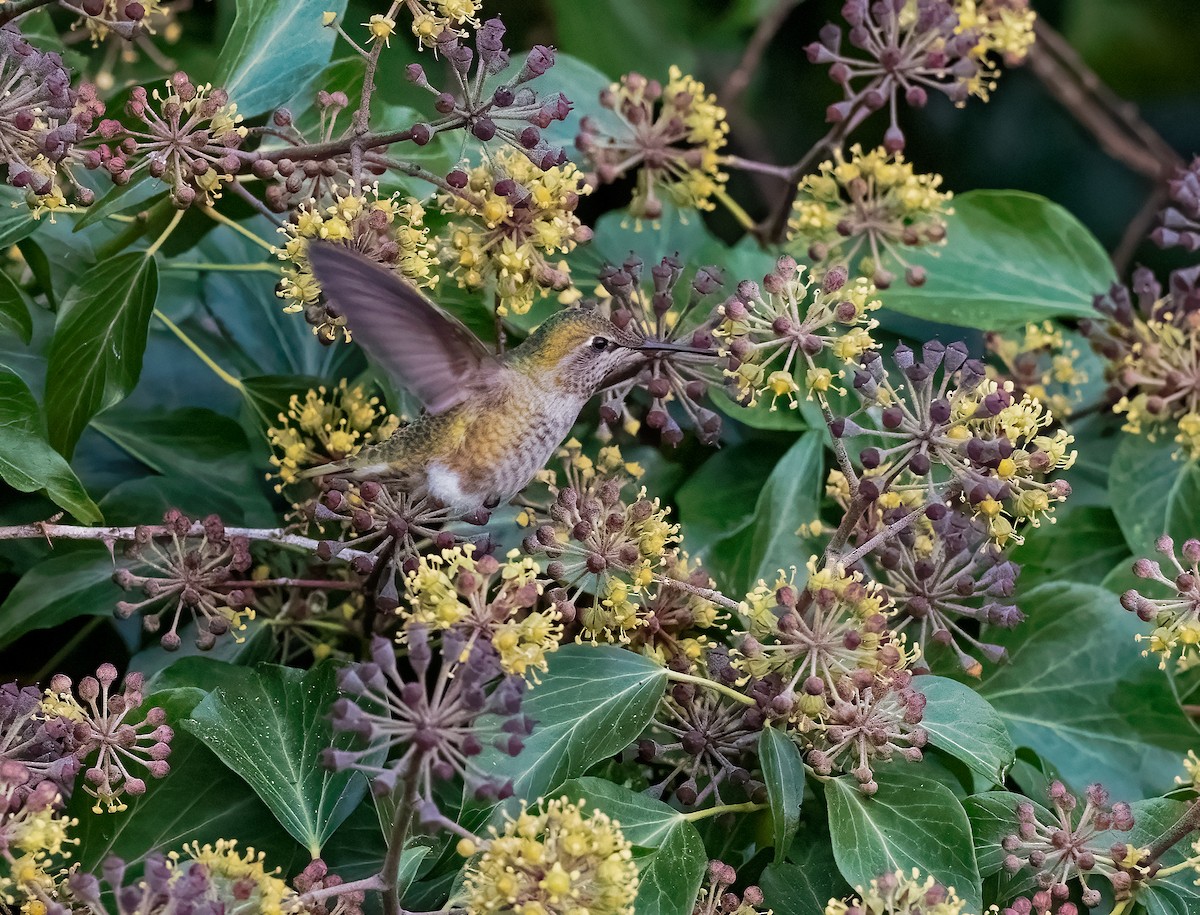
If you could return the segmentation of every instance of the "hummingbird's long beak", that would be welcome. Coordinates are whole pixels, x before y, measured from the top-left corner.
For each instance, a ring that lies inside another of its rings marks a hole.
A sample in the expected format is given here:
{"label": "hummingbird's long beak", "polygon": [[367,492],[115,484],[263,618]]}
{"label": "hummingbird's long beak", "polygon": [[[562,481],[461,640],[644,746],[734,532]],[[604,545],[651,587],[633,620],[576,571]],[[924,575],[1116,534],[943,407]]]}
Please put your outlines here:
{"label": "hummingbird's long beak", "polygon": [[626,347],[638,352],[650,354],[659,353],[673,353],[702,356],[717,356],[717,351],[709,349],[699,349],[679,344],[648,340],[645,340],[638,344],[630,345]]}

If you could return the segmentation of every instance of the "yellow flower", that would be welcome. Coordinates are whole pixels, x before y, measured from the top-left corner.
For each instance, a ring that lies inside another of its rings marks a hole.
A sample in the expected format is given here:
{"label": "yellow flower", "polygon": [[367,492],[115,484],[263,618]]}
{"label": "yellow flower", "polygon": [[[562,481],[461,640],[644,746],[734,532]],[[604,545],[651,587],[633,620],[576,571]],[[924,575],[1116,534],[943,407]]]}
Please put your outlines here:
{"label": "yellow flower", "polygon": [[931,876],[922,880],[920,871],[914,867],[908,876],[900,870],[872,880],[869,887],[855,887],[857,896],[847,902],[832,898],[825,909],[825,915],[844,915],[852,911],[870,915],[963,915],[966,902],[957,896],[953,887],[947,888],[940,886]]}
{"label": "yellow flower", "polygon": [[390,48],[390,38],[394,34],[396,23],[394,19],[382,14],[373,14],[368,22],[363,24],[371,32],[367,42],[382,40],[385,46]]}
{"label": "yellow flower", "polygon": [[537,814],[523,808],[515,818],[509,817],[502,832],[494,828],[482,854],[468,865],[463,892],[467,910],[476,915],[514,913],[528,915],[631,915],[638,888],[637,866],[633,860],[631,843],[623,836],[619,823],[597,809],[585,816],[585,803],[574,804],[565,797],[542,803]]}
{"label": "yellow flower", "polygon": [[218,899],[228,895],[227,901],[258,915],[284,915],[286,903],[296,895],[281,877],[279,867],[267,872],[265,866],[265,853],[249,848],[243,853],[238,852],[236,840],[219,839],[214,843],[190,843],[182,846],[186,859],[176,852],[171,852],[167,858],[175,870],[190,866],[189,861],[202,866],[212,884]]}

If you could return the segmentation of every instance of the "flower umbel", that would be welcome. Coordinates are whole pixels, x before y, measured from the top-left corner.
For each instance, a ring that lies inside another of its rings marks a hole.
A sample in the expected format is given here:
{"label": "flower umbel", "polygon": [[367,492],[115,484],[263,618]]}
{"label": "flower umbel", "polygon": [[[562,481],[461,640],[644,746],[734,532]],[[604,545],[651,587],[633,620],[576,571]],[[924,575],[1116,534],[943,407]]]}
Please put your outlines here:
{"label": "flower umbel", "polygon": [[637,867],[633,860],[631,843],[622,834],[619,823],[597,809],[585,815],[585,805],[572,803],[565,797],[544,802],[537,813],[524,808],[515,818],[509,818],[502,831],[492,830],[492,837],[479,857],[468,864],[464,892],[469,912],[486,915],[518,911],[548,915],[569,915],[585,911],[595,915],[631,915],[638,888]]}
{"label": "flower umbel", "polygon": [[[1122,594],[1121,601],[1123,607],[1155,627],[1150,635],[1138,635],[1136,640],[1149,642],[1143,656],[1153,653],[1160,656],[1160,668],[1165,669],[1168,661],[1178,652],[1177,668],[1184,671],[1200,663],[1200,550],[1200,540],[1193,538],[1184,542],[1178,557],[1171,537],[1164,535],[1156,542],[1157,550],[1172,564],[1166,575],[1159,562],[1142,557],[1134,563],[1133,570],[1137,577],[1163,585],[1171,593],[1168,598],[1152,599],[1131,588]],[[1180,563],[1180,555],[1186,564]]]}
{"label": "flower umbel", "polygon": [[1088,381],[1086,373],[1079,367],[1080,353],[1065,334],[1048,321],[1039,324],[1027,324],[1021,338],[1015,339],[990,331],[985,337],[987,347],[1002,363],[1004,377],[1014,383],[1014,394],[1027,394],[1049,407],[1056,418],[1066,418],[1083,398],[1079,387]]}
{"label": "flower umbel", "polygon": [[833,899],[826,905],[824,915],[962,915],[966,902],[957,896],[953,888],[947,888],[936,882],[931,875],[923,879],[920,871],[915,868],[908,875],[899,870],[872,880],[869,887],[856,887],[857,896],[847,901]]}
{"label": "flower umbel", "polygon": [[821,163],[818,173],[807,175],[801,182],[789,224],[792,242],[819,264],[846,263],[857,273],[870,277],[878,288],[887,288],[893,282],[895,269],[902,269],[909,285],[921,285],[925,279],[924,268],[909,265],[902,250],[944,241],[951,193],[939,191],[943,179],[938,174],[918,174],[901,153],[878,148],[865,153],[858,144],[851,147],[849,160],[837,149],[832,160]]}
{"label": "flower umbel", "polygon": [[762,915],[759,908],[764,900],[762,889],[755,885],[747,886],[740,895],[732,891],[732,886],[737,882],[737,874],[733,867],[718,860],[711,860],[708,867],[709,884],[701,888],[692,915]]}
{"label": "flower umbel", "polygon": [[628,212],[636,218],[657,219],[662,213],[664,200],[681,209],[713,210],[712,196],[722,191],[727,175],[720,170],[720,151],[725,144],[729,128],[725,111],[703,84],[672,65],[666,85],[636,73],[628,73],[600,94],[601,105],[615,114],[621,127],[610,132],[607,124],[590,117],[583,118],[576,144],[590,162],[596,182],[609,184],[631,171],[637,171],[637,182]]}

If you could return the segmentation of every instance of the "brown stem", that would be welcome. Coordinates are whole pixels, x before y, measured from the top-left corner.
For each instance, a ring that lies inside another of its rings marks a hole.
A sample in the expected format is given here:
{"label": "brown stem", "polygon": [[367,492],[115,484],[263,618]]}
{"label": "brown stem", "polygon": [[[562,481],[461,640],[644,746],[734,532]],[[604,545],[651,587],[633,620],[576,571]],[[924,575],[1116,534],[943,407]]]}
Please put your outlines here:
{"label": "brown stem", "polygon": [[818,392],[817,399],[826,425],[830,432],[830,436],[839,468],[845,477],[852,497],[858,494],[859,481],[842,437],[833,434],[832,428],[835,421],[832,410],[824,393]]}
{"label": "brown stem", "polygon": [[295,161],[304,161],[326,159],[349,153],[357,145],[364,151],[412,139],[412,128],[382,134],[366,135],[361,137],[351,136],[316,144],[298,145],[266,151],[260,154],[261,159],[277,162],[281,159],[291,159]]}
{"label": "brown stem", "polygon": [[1141,118],[1135,106],[1117,95],[1090,69],[1071,45],[1040,17],[1035,24],[1036,40],[1029,56],[1029,64],[1051,96],[1057,99],[1081,125],[1091,133],[1107,153],[1133,170],[1157,182],[1164,180],[1185,163],[1156,130]]}
{"label": "brown stem", "polygon": [[417,796],[417,774],[424,754],[416,753],[410,763],[403,778],[404,795],[394,813],[392,826],[389,834],[387,850],[380,874],[384,884],[382,896],[384,915],[403,915],[399,896],[398,879],[403,850],[414,815]]}
{"label": "brown stem", "polygon": [[1169,198],[1167,184],[1159,182],[1127,226],[1125,232],[1111,255],[1111,259],[1118,275],[1124,275],[1131,263],[1135,253],[1153,227],[1159,211],[1166,203]]}
{"label": "brown stem", "polygon": [[670,578],[658,578],[658,583],[663,586],[695,595],[730,610],[739,610],[739,604],[718,591],[693,585],[689,583]]}
{"label": "brown stem", "polygon": [[239,589],[270,587],[323,588],[330,590],[356,590],[360,587],[358,583],[338,580],[283,578],[257,580],[229,581],[220,583],[222,588]]}
{"label": "brown stem", "polygon": [[840,553],[867,507],[867,500],[856,494],[851,500],[840,524],[827,545],[822,558],[822,567],[826,565],[830,558]]}
{"label": "brown stem", "polygon": [[[30,524],[0,527],[0,541],[23,539],[44,539],[52,545],[54,539],[103,542],[111,549],[115,543],[134,540],[139,529],[148,531],[151,536],[168,536],[174,530],[163,525],[149,525],[101,528],[59,524],[47,522],[35,522]],[[249,528],[225,527],[225,535],[232,537],[244,537],[252,541],[268,542],[315,552],[320,544],[318,540],[290,533],[281,528]],[[365,552],[346,547],[335,554],[334,558],[349,559],[370,555]],[[192,537],[204,536],[205,530],[202,522],[195,522],[185,536]]]}
{"label": "brown stem", "polygon": [[727,77],[718,94],[723,104],[731,108],[748,86],[759,66],[767,48],[792,11],[803,0],[777,0],[776,5],[760,19],[749,41],[737,66]]}
{"label": "brown stem", "polygon": [[1167,851],[1200,827],[1200,799],[1193,801],[1187,811],[1172,826],[1150,845],[1148,853],[1140,862],[1143,867],[1148,866],[1158,860]]}
{"label": "brown stem", "polygon": [[849,567],[861,559],[881,544],[890,539],[910,526],[923,511],[926,507],[922,505],[908,513],[889,525],[849,553],[839,558],[839,562],[845,567]]}
{"label": "brown stem", "polygon": [[57,0],[5,0],[0,3],[0,25],[7,23],[20,16],[35,9],[51,4]]}
{"label": "brown stem", "polygon": [[303,904],[308,904],[332,897],[339,896],[358,891],[379,891],[385,888],[381,874],[376,874],[369,877],[358,880],[325,887],[307,892],[297,897],[298,901]]}
{"label": "brown stem", "polygon": [[383,46],[382,40],[377,40],[366,60],[363,84],[359,103],[352,120],[353,141],[351,147],[351,173],[355,186],[360,182],[364,147],[361,141],[368,134],[369,126],[371,101],[376,85],[375,81],[379,57]]}

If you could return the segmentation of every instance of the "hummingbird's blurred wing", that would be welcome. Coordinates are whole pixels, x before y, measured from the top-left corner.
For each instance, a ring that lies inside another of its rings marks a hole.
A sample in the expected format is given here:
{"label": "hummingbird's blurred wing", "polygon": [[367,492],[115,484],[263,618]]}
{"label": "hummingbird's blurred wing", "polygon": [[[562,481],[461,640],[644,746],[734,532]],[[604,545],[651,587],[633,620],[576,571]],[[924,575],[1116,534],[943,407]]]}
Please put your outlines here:
{"label": "hummingbird's blurred wing", "polygon": [[310,241],[307,253],[312,270],[324,293],[331,312],[345,317],[354,340],[399,384],[420,398],[430,413],[442,413],[468,398],[474,390],[486,385],[501,364],[470,329],[434,304],[390,269],[344,247],[324,242]]}

